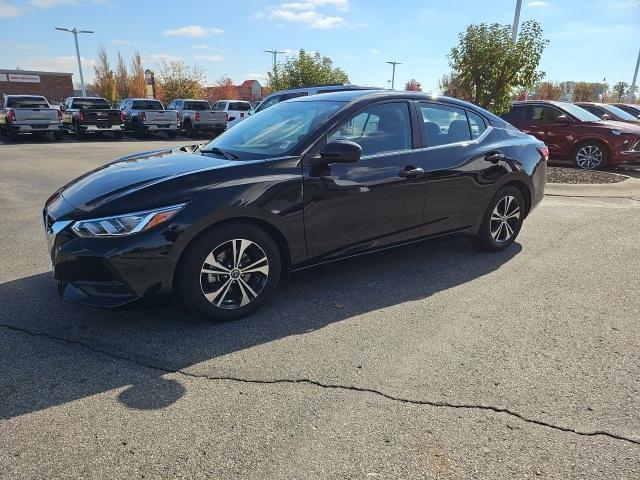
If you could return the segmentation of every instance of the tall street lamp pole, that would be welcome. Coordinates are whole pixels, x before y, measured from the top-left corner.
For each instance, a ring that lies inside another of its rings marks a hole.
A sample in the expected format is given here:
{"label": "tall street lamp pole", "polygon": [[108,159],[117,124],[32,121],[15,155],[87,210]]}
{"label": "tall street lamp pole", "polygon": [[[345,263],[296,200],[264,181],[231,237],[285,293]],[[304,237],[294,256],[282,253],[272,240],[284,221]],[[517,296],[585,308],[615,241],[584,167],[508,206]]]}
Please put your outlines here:
{"label": "tall street lamp pole", "polygon": [[634,94],[636,89],[636,85],[638,74],[638,73],[640,66],[640,50],[639,50],[636,64],[632,82],[628,95],[629,97],[629,101],[633,101],[634,99]]}
{"label": "tall street lamp pole", "polygon": [[86,92],[82,69],[81,60],[79,49],[78,40],[78,33],[84,33],[91,34],[95,32],[91,31],[83,30],[78,30],[74,27],[73,29],[69,29],[65,28],[55,27],[56,30],[64,31],[72,33],[74,36],[77,59],[80,77],[81,85],[82,96],[86,96]]}
{"label": "tall street lamp pole", "polygon": [[512,28],[512,43],[516,43],[517,34],[519,25],[520,12],[521,10],[522,0],[517,0],[516,5],[514,20]]}
{"label": "tall street lamp pole", "polygon": [[388,61],[385,63],[391,64],[393,68],[392,69],[391,89],[393,90],[394,89],[395,81],[395,73],[396,65],[400,65],[401,63],[402,62],[392,61]]}
{"label": "tall street lamp pole", "polygon": [[275,49],[273,50],[266,50],[263,52],[269,53],[272,55],[273,59],[273,70],[275,74],[277,59],[277,55],[287,53],[284,51],[279,51]]}

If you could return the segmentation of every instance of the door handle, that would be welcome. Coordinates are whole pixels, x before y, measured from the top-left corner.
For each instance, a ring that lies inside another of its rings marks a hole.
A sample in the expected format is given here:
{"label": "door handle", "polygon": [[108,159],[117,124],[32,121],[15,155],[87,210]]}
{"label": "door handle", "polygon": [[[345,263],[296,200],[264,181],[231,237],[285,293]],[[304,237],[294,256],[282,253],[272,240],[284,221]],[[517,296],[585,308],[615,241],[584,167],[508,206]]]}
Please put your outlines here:
{"label": "door handle", "polygon": [[417,167],[407,166],[404,170],[399,173],[399,176],[403,178],[416,178],[425,174],[425,170],[423,168]]}
{"label": "door handle", "polygon": [[485,160],[490,162],[496,164],[506,159],[505,155],[499,152],[492,152],[494,153],[490,153],[485,156]]}

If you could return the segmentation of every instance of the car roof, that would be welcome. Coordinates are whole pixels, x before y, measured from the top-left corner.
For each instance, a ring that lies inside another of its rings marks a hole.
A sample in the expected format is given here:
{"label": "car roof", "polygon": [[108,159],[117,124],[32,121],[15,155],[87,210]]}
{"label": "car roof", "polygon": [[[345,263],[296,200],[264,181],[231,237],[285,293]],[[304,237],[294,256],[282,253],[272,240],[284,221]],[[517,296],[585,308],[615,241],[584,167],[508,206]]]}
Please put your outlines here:
{"label": "car roof", "polygon": [[336,91],[347,90],[377,90],[381,88],[377,87],[373,87],[361,86],[350,84],[339,83],[337,84],[328,84],[310,85],[283,90],[281,90],[271,93],[270,95],[282,94],[308,91],[312,90],[327,89],[331,89]]}
{"label": "car roof", "polygon": [[564,105],[574,103],[572,102],[563,101],[549,100],[539,100],[534,99],[530,100],[524,100],[516,101],[512,102],[512,105],[516,105],[539,104],[546,104],[555,105],[561,107]]}
{"label": "car roof", "polygon": [[504,123],[504,120],[478,106],[468,102],[450,97],[429,94],[421,92],[414,92],[391,90],[379,89],[377,90],[346,90],[296,98],[288,100],[286,102],[299,102],[328,101],[352,103],[365,103],[374,100],[399,99],[436,101],[476,111],[493,121]]}

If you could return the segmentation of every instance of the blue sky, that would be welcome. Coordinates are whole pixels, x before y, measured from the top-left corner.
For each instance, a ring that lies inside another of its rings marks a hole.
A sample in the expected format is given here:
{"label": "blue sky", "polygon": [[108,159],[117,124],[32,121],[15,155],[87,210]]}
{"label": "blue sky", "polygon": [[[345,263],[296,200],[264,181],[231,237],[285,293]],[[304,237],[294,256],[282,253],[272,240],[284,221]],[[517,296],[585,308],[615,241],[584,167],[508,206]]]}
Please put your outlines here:
{"label": "blue sky", "polygon": [[[98,46],[103,44],[113,58],[119,49],[127,59],[139,49],[146,67],[152,67],[161,59],[183,58],[188,64],[197,64],[205,68],[210,84],[225,73],[238,83],[248,78],[262,79],[271,65],[271,57],[262,50],[275,48],[292,52],[302,48],[328,55],[349,74],[354,84],[385,86],[391,77],[391,66],[384,61],[397,59],[396,89],[412,77],[421,82],[425,91],[436,88],[438,79],[449,70],[446,54],[456,43],[458,33],[471,23],[496,22],[507,24],[512,23],[515,0],[478,1],[474,0],[224,0],[0,0],[0,67],[74,72],[74,81],[78,82],[72,34],[54,31],[55,26],[95,30],[95,35],[82,35],[80,44],[86,78],[93,77],[91,66]],[[621,81],[631,82],[640,43],[640,0],[523,0],[521,20],[534,19],[540,22],[550,43],[543,56],[541,66],[550,80]]]}

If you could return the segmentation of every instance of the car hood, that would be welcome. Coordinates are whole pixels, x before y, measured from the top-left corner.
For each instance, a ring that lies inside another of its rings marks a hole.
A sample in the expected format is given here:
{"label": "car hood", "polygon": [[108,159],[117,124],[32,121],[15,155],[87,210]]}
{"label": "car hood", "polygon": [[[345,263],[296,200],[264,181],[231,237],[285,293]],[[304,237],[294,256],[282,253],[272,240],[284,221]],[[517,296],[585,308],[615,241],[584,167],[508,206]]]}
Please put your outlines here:
{"label": "car hood", "polygon": [[[201,155],[196,147],[184,147],[180,149],[172,149],[149,151],[125,157],[90,172],[70,182],[59,191],[62,197],[76,209],[89,213],[97,209],[102,211],[107,204],[123,204],[120,209],[128,205],[126,211],[134,211],[140,208],[149,208],[187,201],[202,186],[196,173],[224,169],[238,164],[238,162],[214,157]],[[175,185],[166,185],[173,181]]]}
{"label": "car hood", "polygon": [[604,128],[613,129],[619,130],[624,133],[640,134],[640,125],[638,125],[631,123],[609,120],[593,123]]}

